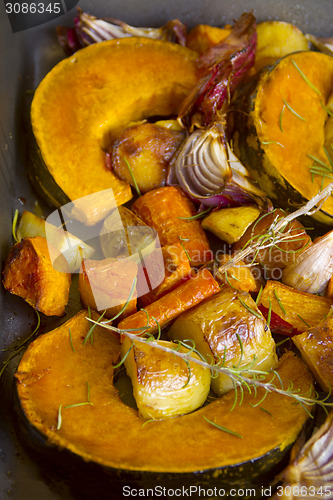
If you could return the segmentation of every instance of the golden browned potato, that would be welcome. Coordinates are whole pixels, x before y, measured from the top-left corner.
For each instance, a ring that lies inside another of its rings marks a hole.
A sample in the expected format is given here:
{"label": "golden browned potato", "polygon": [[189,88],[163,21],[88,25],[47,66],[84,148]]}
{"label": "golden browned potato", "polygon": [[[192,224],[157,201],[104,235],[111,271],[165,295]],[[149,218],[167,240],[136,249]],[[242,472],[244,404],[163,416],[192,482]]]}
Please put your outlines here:
{"label": "golden browned potato", "polygon": [[233,244],[239,240],[243,235],[248,227],[259,217],[261,211],[257,206],[251,205],[245,206],[226,208],[211,212],[208,216],[203,219],[201,224],[203,228],[210,231],[221,239],[229,244]]}
{"label": "golden browned potato", "polygon": [[110,152],[112,169],[120,178],[127,181],[134,188],[136,183],[141,193],[144,193],[151,190],[165,185],[168,165],[171,158],[184,139],[184,132],[182,131],[151,123],[144,123],[127,128],[114,143]]}
{"label": "golden browned potato", "polygon": [[60,316],[64,314],[66,305],[68,300],[71,278],[66,260],[61,254],[57,259],[57,269],[54,268],[50,258],[47,240],[40,236],[24,238],[18,243],[13,246],[10,251],[4,268],[3,277],[3,284],[6,289],[12,293],[21,297],[34,308],[48,316]]}
{"label": "golden browned potato", "polygon": [[[239,366],[245,366],[250,362],[252,368],[258,368],[264,370],[270,370],[276,366],[277,360],[275,349],[275,343],[266,322],[249,293],[238,291],[229,286],[224,285],[219,293],[199,305],[180,315],[171,327],[168,333],[169,338],[173,340],[180,339],[193,339],[197,350],[211,363],[212,359],[216,362],[222,361],[226,367]],[[220,373],[217,377],[212,379],[212,387],[215,393],[220,396],[233,388],[233,383],[228,375]]]}
{"label": "golden browned potato", "polygon": [[[138,342],[124,337],[121,352],[123,357],[129,351],[124,363],[133,385],[133,392],[141,417],[148,419],[163,419],[169,417],[173,417],[192,412],[204,404],[210,389],[211,374],[209,369],[191,361],[187,363],[178,356],[160,349],[155,344],[171,349],[179,349],[176,344],[168,341]],[[182,347],[178,351],[186,353],[190,350]],[[192,353],[192,357],[199,359],[197,355]]]}
{"label": "golden browned potato", "polygon": [[257,24],[257,46],[255,63],[255,67],[258,71],[266,65],[274,63],[278,59],[291,53],[309,49],[309,43],[305,35],[294,25],[286,22],[278,21],[268,21]]}
{"label": "golden browned potato", "polygon": [[297,348],[299,349],[304,361],[323,390],[329,392],[332,390],[333,384],[333,317],[329,317],[323,320],[317,325],[305,331],[301,334],[293,336],[292,339]]}

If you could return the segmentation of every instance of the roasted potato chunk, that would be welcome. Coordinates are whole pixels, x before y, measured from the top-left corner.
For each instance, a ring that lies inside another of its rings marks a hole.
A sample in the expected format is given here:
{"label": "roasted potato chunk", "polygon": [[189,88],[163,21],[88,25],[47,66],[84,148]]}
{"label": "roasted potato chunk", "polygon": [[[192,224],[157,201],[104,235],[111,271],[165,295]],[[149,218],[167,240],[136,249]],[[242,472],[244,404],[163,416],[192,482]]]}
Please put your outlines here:
{"label": "roasted potato chunk", "polygon": [[239,240],[243,235],[248,227],[259,217],[261,210],[256,206],[245,206],[226,208],[211,212],[208,216],[203,219],[201,224],[203,228],[210,231],[222,240],[229,244],[233,244]]}
{"label": "roasted potato chunk", "polygon": [[258,24],[257,29],[257,46],[255,63],[255,67],[258,71],[266,65],[271,64],[282,57],[293,52],[296,52],[309,49],[309,43],[305,35],[294,25],[286,22],[278,21],[267,21]]}
{"label": "roasted potato chunk", "polygon": [[110,153],[112,170],[122,179],[127,181],[132,187],[136,187],[143,193],[165,185],[169,162],[173,155],[184,139],[185,135],[183,131],[173,129],[151,123],[144,123],[127,128],[113,144]]}
{"label": "roasted potato chunk", "polygon": [[304,361],[323,390],[329,392],[332,390],[333,384],[333,317],[329,317],[323,320],[317,325],[305,331],[302,334],[293,336],[293,342],[299,350]]}
{"label": "roasted potato chunk", "polygon": [[[131,378],[134,396],[141,416],[146,419],[163,419],[169,417],[173,417],[192,412],[204,404],[209,392],[211,377],[209,368],[205,368],[194,362],[190,361],[186,362],[178,356],[160,349],[155,345],[170,349],[176,349],[183,354],[190,350],[168,341],[141,342],[133,341],[126,337],[122,344],[121,352],[123,357],[129,352],[124,362],[126,367],[127,373]],[[190,353],[193,358],[200,359],[195,353]]]}
{"label": "roasted potato chunk", "polygon": [[282,333],[290,335],[302,333],[310,327],[317,326],[329,312],[333,302],[328,298],[300,291],[276,281],[268,280],[257,304],[266,317],[271,310],[271,319],[270,326],[272,331],[276,333]]}
{"label": "roasted potato chunk", "polygon": [[[18,243],[13,246],[10,251],[3,272],[3,285],[10,292],[21,297],[34,308],[48,316],[63,316],[68,301],[71,278],[66,260],[61,254],[57,259],[57,271],[53,266],[49,254],[48,244],[46,239],[40,236],[24,238]],[[63,269],[62,273],[59,269]]]}
{"label": "roasted potato chunk", "polygon": [[[275,343],[265,320],[258,309],[250,294],[238,291],[229,286],[225,285],[218,294],[208,299],[203,303],[180,315],[170,328],[167,336],[172,340],[178,340],[193,339],[197,350],[210,362],[213,358],[217,363],[222,362],[226,367],[245,366],[250,363],[252,368],[258,368],[264,370],[270,370],[276,366],[277,360],[275,349]],[[233,388],[233,383],[228,375],[220,373],[217,377],[212,379],[212,388],[219,397]]]}

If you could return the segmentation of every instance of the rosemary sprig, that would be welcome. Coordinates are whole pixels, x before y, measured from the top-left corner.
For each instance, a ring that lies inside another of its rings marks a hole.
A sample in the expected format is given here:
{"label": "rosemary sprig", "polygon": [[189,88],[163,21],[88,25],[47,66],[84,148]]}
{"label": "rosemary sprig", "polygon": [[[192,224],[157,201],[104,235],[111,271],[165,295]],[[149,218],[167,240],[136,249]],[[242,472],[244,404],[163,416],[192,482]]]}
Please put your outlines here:
{"label": "rosemary sprig", "polygon": [[62,425],[62,410],[88,405],[93,405],[95,404],[90,401],[90,387],[88,382],[86,382],[87,388],[87,400],[82,402],[72,404],[64,406],[62,405],[64,404],[60,404],[58,409],[57,426],[56,430],[60,430]]}
{"label": "rosemary sprig", "polygon": [[232,258],[227,262],[223,264],[219,267],[218,272],[223,276],[224,272],[228,269],[235,266],[239,261],[243,261],[250,255],[254,255],[252,262],[248,265],[251,266],[256,257],[256,255],[259,251],[276,246],[283,242],[290,242],[300,235],[296,234],[292,234],[291,230],[285,231],[286,228],[290,222],[303,215],[312,215],[317,212],[325,201],[333,192],[333,182],[332,182],[310,200],[302,207],[294,212],[282,217],[276,217],[271,224],[265,233],[251,238],[243,248],[233,254]]}
{"label": "rosemary sprig", "polygon": [[189,217],[183,217],[179,216],[178,218],[184,220],[189,220],[187,221],[194,220],[204,217],[207,214],[213,209],[211,207],[194,215]]}
{"label": "rosemary sprig", "polygon": [[260,319],[263,319],[262,315],[258,312],[256,311],[252,308],[242,299],[238,296],[237,297],[237,298],[242,305],[244,307],[250,312],[254,315]]}
{"label": "rosemary sprig", "polygon": [[[284,388],[280,374],[275,370],[269,372],[255,368],[254,364],[256,360],[255,356],[251,362],[241,366],[226,366],[225,358],[220,358],[217,362],[214,360],[210,363],[203,357],[198,358],[193,356],[190,352],[182,352],[155,341],[151,341],[151,345],[166,352],[168,352],[190,362],[196,363],[210,370],[213,377],[221,373],[230,377],[234,385],[241,393],[241,402],[243,399],[244,391],[247,390],[250,394],[253,389],[255,396],[259,388],[263,389],[265,394],[272,392],[291,398],[298,403],[311,415],[311,413],[308,408],[316,404],[324,408],[329,407],[333,407],[333,403],[327,402],[328,397],[320,400],[315,392],[315,397],[312,397],[313,388],[311,387],[308,393],[302,395],[298,389],[294,389],[291,382],[287,388]],[[98,324],[106,328],[126,336],[136,342],[147,342],[146,338],[132,333],[127,330],[123,330],[105,323],[98,323],[91,319],[89,320],[94,323]],[[235,406],[238,397],[235,390],[235,401],[233,407]],[[260,398],[260,404],[261,404],[264,398]],[[278,384],[274,381],[278,380]]]}
{"label": "rosemary sprig", "polygon": [[310,328],[310,326],[298,313],[297,315],[302,322],[308,327]]}
{"label": "rosemary sprig", "polygon": [[187,250],[184,245],[183,241],[187,241],[189,240],[184,240],[178,236],[179,240],[180,240],[180,244],[182,247],[186,255],[186,256],[191,263],[191,258]]}
{"label": "rosemary sprig", "polygon": [[275,288],[274,289],[274,295],[278,303],[278,304],[284,315],[286,315],[286,311],[282,303],[280,298],[279,297]]}
{"label": "rosemary sprig", "polygon": [[243,436],[236,432],[224,427],[217,424],[213,421],[210,420],[204,416],[203,418],[210,424],[217,428],[218,429],[225,432],[235,436],[239,438],[242,438]]}
{"label": "rosemary sprig", "polygon": [[284,111],[286,106],[284,105],[283,104],[279,117],[279,127],[281,131],[282,132],[283,132],[282,119],[283,119]]}
{"label": "rosemary sprig", "polygon": [[135,189],[139,197],[140,195],[141,197],[141,192],[139,188],[135,177],[132,169],[127,159],[125,158],[123,158],[124,161],[128,169],[132,179],[134,186]]}
{"label": "rosemary sprig", "polygon": [[19,241],[17,235],[17,225],[19,213],[20,212],[16,209],[14,213],[13,221],[12,222],[12,236],[15,243],[18,243]]}
{"label": "rosemary sprig", "polygon": [[320,96],[322,95],[320,90],[309,80],[299,67],[296,62],[292,59],[292,62],[295,67],[302,77],[307,84]]}
{"label": "rosemary sprig", "polygon": [[[93,337],[92,338],[93,332],[94,330],[99,323],[100,322],[101,322],[106,312],[106,310],[104,310],[100,317],[94,325],[92,325],[84,339],[83,344],[84,346],[88,340],[91,339],[91,343],[92,343]],[[88,318],[91,319],[91,317]]]}
{"label": "rosemary sprig", "polygon": [[278,145],[283,148],[284,148],[284,145],[277,141],[261,141],[261,144],[267,145],[274,144]]}
{"label": "rosemary sprig", "polygon": [[[127,298],[125,303],[117,314],[108,320],[110,323],[117,319],[126,309],[128,306],[130,301],[132,300],[137,282],[137,277],[134,277],[129,294],[128,298]],[[104,313],[105,315],[105,310]]]}
{"label": "rosemary sprig", "polygon": [[282,99],[285,105],[295,116],[303,121],[306,121],[306,119],[297,113],[291,106],[288,102],[283,99]]}
{"label": "rosemary sprig", "polygon": [[71,348],[74,353],[75,353],[75,349],[74,349],[72,336],[71,332],[71,328],[69,328],[69,336]]}
{"label": "rosemary sprig", "polygon": [[269,306],[267,316],[267,320],[266,320],[268,327],[270,327],[272,311],[272,304],[270,298],[268,298]]}

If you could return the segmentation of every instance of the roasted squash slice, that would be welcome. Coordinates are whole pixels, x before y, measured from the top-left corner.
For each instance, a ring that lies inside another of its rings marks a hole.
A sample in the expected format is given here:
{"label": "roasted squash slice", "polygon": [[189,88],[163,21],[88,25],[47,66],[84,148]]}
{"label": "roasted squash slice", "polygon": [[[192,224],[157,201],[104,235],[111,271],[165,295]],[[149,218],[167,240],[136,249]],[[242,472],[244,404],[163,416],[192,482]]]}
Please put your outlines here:
{"label": "roasted squash slice", "polygon": [[57,270],[54,266],[49,253],[51,246],[46,239],[40,236],[22,238],[24,239],[12,246],[7,257],[3,272],[3,285],[9,292],[22,298],[33,307],[47,316],[62,316],[65,312],[65,308],[68,302],[71,282],[71,276],[67,262],[64,257],[60,254],[57,260]]}
{"label": "roasted squash slice", "polygon": [[126,202],[133,196],[129,184],[119,179],[105,167],[105,151],[115,137],[131,123],[153,115],[162,116],[177,114],[181,102],[197,81],[196,70],[196,53],[180,45],[143,38],[125,38],[92,45],[77,52],[54,67],[46,76],[36,90],[31,109],[31,122],[38,149],[34,151],[31,177],[52,202],[60,205],[92,193],[112,188],[118,205]]}
{"label": "roasted squash slice", "polygon": [[[324,148],[325,138],[325,123],[328,117],[326,105],[332,92],[333,58],[323,53],[307,51],[301,51],[287,56],[280,60],[276,64],[261,72],[258,83],[254,80],[236,99],[240,111],[235,118],[237,131],[234,136],[235,152],[276,206],[284,208],[301,205],[314,196],[332,180],[332,169]],[[333,198],[329,197],[315,217],[325,223],[332,224],[333,216]]]}
{"label": "roasted squash slice", "polygon": [[[103,470],[110,483],[102,483],[104,490],[111,482],[113,495],[120,483],[127,484],[134,480],[152,484],[186,484],[200,481],[200,485],[236,484],[240,486],[248,482],[250,477],[254,481],[277,464],[286,453],[307,420],[307,415],[304,409],[291,398],[270,392],[260,406],[253,406],[263,395],[260,388],[256,398],[254,393],[245,391],[243,402],[230,411],[234,404],[233,391],[191,414],[175,418],[144,423],[137,410],[125,404],[113,384],[113,366],[119,356],[120,346],[114,336],[98,325],[94,331],[94,341],[83,343],[91,324],[85,319],[88,311],[82,311],[54,331],[41,336],[29,346],[20,363],[16,375],[20,415],[31,444],[41,443],[40,438],[44,437],[44,445],[41,449],[45,466],[48,450],[53,458],[62,450],[67,450],[72,463],[80,456],[79,480],[82,487],[92,479],[95,488],[100,486],[96,480],[97,470]],[[303,393],[308,392],[312,379],[303,362],[289,352],[281,358],[278,372],[285,386],[291,381],[295,389]],[[218,429],[209,423],[205,418],[240,434],[242,439]],[[62,452],[58,457],[67,472],[68,460]],[[89,464],[95,474],[84,472]],[[91,498],[86,491],[84,498]]]}

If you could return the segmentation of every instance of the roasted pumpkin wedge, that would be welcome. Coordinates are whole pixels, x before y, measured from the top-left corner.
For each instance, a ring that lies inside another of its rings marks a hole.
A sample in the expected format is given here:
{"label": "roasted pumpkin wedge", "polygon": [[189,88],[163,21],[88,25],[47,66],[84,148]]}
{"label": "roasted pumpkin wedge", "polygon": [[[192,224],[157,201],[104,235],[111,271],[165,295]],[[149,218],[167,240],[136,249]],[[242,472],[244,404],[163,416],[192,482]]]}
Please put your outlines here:
{"label": "roasted pumpkin wedge", "polygon": [[105,151],[115,137],[131,123],[146,117],[176,115],[181,102],[197,81],[196,53],[180,45],[144,38],[131,37],[94,44],[85,48],[59,63],[49,72],[39,85],[35,93],[31,110],[32,129],[38,146],[33,155],[31,178],[51,202],[61,205],[89,194],[111,188],[118,205],[126,202],[133,196],[129,184],[119,179],[105,167]]}
{"label": "roasted pumpkin wedge", "polygon": [[[332,92],[333,57],[319,52],[301,51],[282,58],[276,64],[261,72],[258,81],[254,80],[235,100],[235,104],[239,106],[240,114],[235,116],[236,131],[234,135],[235,152],[276,206],[284,208],[303,204],[314,196],[331,181],[331,166],[324,149],[325,135],[325,123],[328,117],[326,105]],[[314,217],[325,223],[332,224],[333,216],[333,198],[329,197]]]}
{"label": "roasted pumpkin wedge", "polygon": [[[88,311],[81,311],[62,326],[36,339],[25,352],[16,372],[19,415],[21,419],[20,430],[24,429],[31,445],[37,445],[45,463],[48,455],[58,460],[58,467],[66,468],[70,457],[72,465],[79,458],[78,476],[82,487],[92,479],[92,474],[86,473],[88,465],[92,471],[103,471],[109,483],[103,482],[101,486],[112,485],[112,493],[127,482],[145,480],[152,484],[196,484],[213,486],[223,484],[241,486],[257,480],[279,463],[297,437],[308,417],[306,411],[291,398],[270,392],[260,406],[254,406],[263,396],[262,390],[245,392],[242,404],[234,406],[234,391],[192,413],[175,418],[144,423],[137,410],[125,404],[113,384],[113,366],[119,358],[120,346],[116,338],[100,326],[96,326],[93,335],[93,343],[84,341],[91,326],[87,319]],[[282,383],[287,387],[290,381],[301,394],[308,392],[313,380],[303,362],[290,352],[281,358],[278,370]],[[216,428],[211,422],[237,432],[241,438]],[[95,488],[99,486],[93,473]],[[69,469],[73,475],[74,466]]]}
{"label": "roasted pumpkin wedge", "polygon": [[[57,259],[57,269],[54,267],[49,254],[50,245],[45,238],[38,236],[24,238],[10,249],[3,271],[3,285],[9,292],[22,298],[29,304],[37,310],[48,316],[62,316],[65,312],[65,307],[68,301],[71,281],[68,264],[64,257],[60,254]],[[54,249],[57,255],[57,249]]]}

